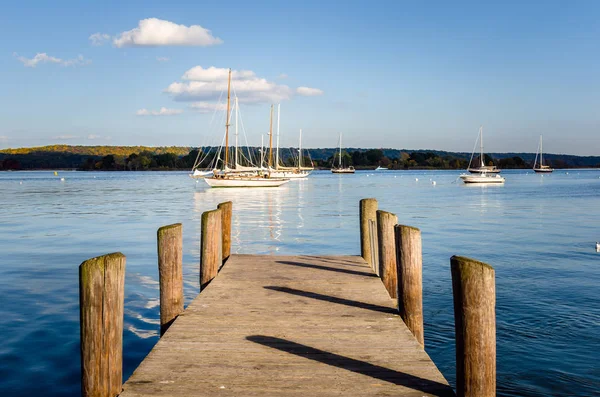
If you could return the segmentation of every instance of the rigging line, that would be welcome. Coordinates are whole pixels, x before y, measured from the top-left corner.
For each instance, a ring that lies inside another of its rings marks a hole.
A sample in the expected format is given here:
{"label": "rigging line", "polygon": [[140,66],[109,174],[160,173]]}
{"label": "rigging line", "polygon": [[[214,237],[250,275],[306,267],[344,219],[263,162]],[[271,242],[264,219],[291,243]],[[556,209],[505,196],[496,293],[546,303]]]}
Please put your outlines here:
{"label": "rigging line", "polygon": [[471,157],[467,168],[468,170],[471,166],[471,165],[475,150],[479,141],[480,134],[478,131],[478,135],[472,151]]}

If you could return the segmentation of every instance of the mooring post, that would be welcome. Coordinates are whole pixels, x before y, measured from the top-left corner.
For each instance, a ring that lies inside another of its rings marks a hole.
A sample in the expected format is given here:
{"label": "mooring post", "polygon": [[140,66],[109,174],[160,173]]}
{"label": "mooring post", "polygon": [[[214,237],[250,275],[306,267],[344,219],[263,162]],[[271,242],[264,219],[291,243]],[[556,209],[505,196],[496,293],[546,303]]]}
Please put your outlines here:
{"label": "mooring post", "polygon": [[496,395],[496,350],[495,297],[495,273],[493,268],[487,264],[468,258],[453,255],[451,259],[451,266],[455,320],[457,397],[492,397]]}
{"label": "mooring post", "polygon": [[391,298],[397,298],[397,280],[396,257],[394,227],[397,222],[397,216],[386,211],[376,210],[377,220],[378,249],[379,261],[379,274]]}
{"label": "mooring post", "polygon": [[222,238],[222,257],[223,263],[229,258],[231,250],[231,232],[232,210],[232,203],[233,202],[229,201],[218,204],[217,208],[221,210],[221,216]]}
{"label": "mooring post", "polygon": [[361,199],[359,203],[360,236],[361,251],[361,255],[366,262],[370,264],[374,270],[378,264],[372,262],[372,251],[370,233],[370,227],[369,220],[376,222],[376,212],[378,208],[378,201],[374,198],[368,198],[364,199]]}
{"label": "mooring post", "polygon": [[104,397],[114,397],[122,392],[122,347],[124,303],[124,286],[126,257],[119,252],[85,260],[79,268],[80,316],[80,341],[82,378],[81,383],[83,397],[99,396]]}
{"label": "mooring post", "polygon": [[371,258],[370,262],[372,265],[373,270],[377,276],[380,276],[379,267],[378,247],[377,242],[377,231],[376,220],[368,220],[369,229],[370,251],[370,258]]}
{"label": "mooring post", "polygon": [[402,225],[396,225],[395,230],[396,252],[398,287],[398,303],[399,313],[404,322],[420,344],[424,347],[424,333],[423,318],[422,295],[422,250],[421,233],[418,228]]}
{"label": "mooring post", "polygon": [[159,228],[157,232],[158,261],[160,294],[160,333],[162,337],[171,324],[184,309],[183,285],[182,264],[182,224],[178,223]]}
{"label": "mooring post", "polygon": [[217,274],[219,269],[222,264],[222,237],[221,210],[217,209],[211,211],[207,211],[202,214],[201,227],[201,252],[200,275],[200,282],[201,290],[205,288],[209,283]]}

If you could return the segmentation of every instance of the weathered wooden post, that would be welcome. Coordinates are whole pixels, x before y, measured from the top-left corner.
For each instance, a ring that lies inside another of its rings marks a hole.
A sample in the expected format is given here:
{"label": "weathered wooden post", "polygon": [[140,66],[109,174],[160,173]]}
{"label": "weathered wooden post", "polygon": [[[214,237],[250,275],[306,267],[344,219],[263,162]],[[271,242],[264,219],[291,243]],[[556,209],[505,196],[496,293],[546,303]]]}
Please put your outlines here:
{"label": "weathered wooden post", "polygon": [[492,267],[482,262],[454,255],[451,259],[451,266],[455,320],[457,396],[462,397],[491,397],[496,395],[496,355],[495,292],[495,273]]}
{"label": "weathered wooden post", "polygon": [[394,227],[397,222],[397,216],[391,213],[385,211],[377,210],[376,212],[377,218],[379,269],[380,276],[391,298],[397,298],[397,280],[396,257]]}
{"label": "weathered wooden post", "polygon": [[368,198],[364,199],[361,199],[359,203],[360,236],[361,250],[361,255],[366,262],[370,264],[373,269],[377,268],[377,264],[372,262],[372,251],[370,233],[369,220],[376,221],[376,212],[378,208],[378,201],[374,198]]}
{"label": "weathered wooden post", "polygon": [[200,275],[200,282],[201,290],[205,288],[209,283],[217,274],[219,269],[222,264],[222,237],[221,210],[217,209],[211,211],[207,211],[202,214],[201,227],[201,252]]}
{"label": "weathered wooden post", "polygon": [[183,285],[182,264],[182,224],[178,223],[159,228],[157,232],[158,263],[159,273],[160,295],[160,333],[162,337],[171,324],[184,309]]}
{"label": "weathered wooden post", "polygon": [[82,376],[82,396],[114,397],[122,392],[122,347],[124,303],[124,286],[126,257],[119,252],[85,260],[79,268],[80,312],[80,340]]}
{"label": "weathered wooden post", "polygon": [[395,225],[395,235],[397,260],[398,294],[398,303],[399,313],[405,323],[420,344],[424,347],[424,333],[423,318],[422,295],[422,249],[421,234],[419,229],[413,227],[401,225]]}
{"label": "weathered wooden post", "polygon": [[232,210],[232,203],[233,202],[229,201],[218,204],[217,208],[221,210],[221,216],[222,238],[222,255],[223,263],[229,258],[231,250],[231,232]]}
{"label": "weathered wooden post", "polygon": [[371,260],[369,261],[372,265],[373,271],[380,277],[379,268],[379,261],[377,239],[377,231],[376,220],[369,219],[368,222],[369,227],[370,255]]}

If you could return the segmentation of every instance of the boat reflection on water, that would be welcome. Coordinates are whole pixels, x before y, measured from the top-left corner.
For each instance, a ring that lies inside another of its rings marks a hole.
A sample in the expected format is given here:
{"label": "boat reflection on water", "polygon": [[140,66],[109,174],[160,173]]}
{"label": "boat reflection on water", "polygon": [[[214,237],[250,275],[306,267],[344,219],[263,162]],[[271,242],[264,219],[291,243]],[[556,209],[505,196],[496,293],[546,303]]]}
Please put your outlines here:
{"label": "boat reflection on water", "polygon": [[255,253],[266,253],[275,254],[279,249],[285,223],[282,219],[284,195],[289,199],[290,193],[295,190],[288,189],[256,188],[248,189],[240,188],[218,189],[204,189],[194,191],[194,206],[195,232],[199,236],[201,232],[200,227],[200,221],[202,213],[216,208],[219,203],[227,201],[233,201],[232,226],[232,253],[250,252]]}

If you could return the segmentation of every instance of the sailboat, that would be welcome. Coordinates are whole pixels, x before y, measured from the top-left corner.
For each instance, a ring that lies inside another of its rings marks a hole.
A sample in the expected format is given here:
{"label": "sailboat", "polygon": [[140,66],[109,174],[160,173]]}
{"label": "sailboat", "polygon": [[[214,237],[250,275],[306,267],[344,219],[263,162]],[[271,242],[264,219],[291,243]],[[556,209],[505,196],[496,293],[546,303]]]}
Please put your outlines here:
{"label": "sailboat", "polygon": [[355,170],[353,166],[345,167],[343,167],[342,162],[342,133],[340,133],[339,136],[339,161],[338,166],[337,168],[333,168],[331,169],[332,173],[343,174],[354,174]]}
{"label": "sailboat", "polygon": [[[229,137],[230,115],[231,70],[229,68],[227,102],[227,107],[225,131],[225,157],[223,163],[223,168],[219,170],[215,168],[212,176],[205,177],[204,180],[209,186],[214,187],[277,187],[289,182],[289,179],[281,178],[272,178],[269,172],[265,172],[255,167],[241,167],[238,163],[237,138],[237,130],[236,133],[236,147],[234,164],[234,168],[229,168]],[[272,117],[273,107],[271,107],[271,133],[272,131]],[[272,147],[272,133],[271,135],[271,149],[269,155],[271,155]],[[236,130],[237,128],[237,116],[236,118]],[[236,108],[236,117],[237,115],[237,106]],[[237,105],[237,97],[236,99],[236,107]]]}
{"label": "sailboat", "polygon": [[496,174],[502,171],[495,166],[496,165],[488,166],[485,165],[485,158],[483,148],[483,128],[484,127],[480,126],[478,137],[480,144],[480,153],[479,155],[480,165],[476,167],[472,167],[471,165],[473,158],[474,154],[474,150],[473,150],[469,165],[467,170],[471,173],[480,173],[485,172],[491,174]]}
{"label": "sailboat", "polygon": [[278,177],[294,179],[299,179],[306,178],[315,169],[312,167],[303,167],[302,162],[303,157],[302,150],[302,131],[300,128],[299,138],[298,161],[298,167],[288,167],[280,165],[279,147],[280,129],[280,105],[278,105],[277,114],[277,136],[276,143],[275,164],[275,168],[270,168],[271,176],[274,177]]}
{"label": "sailboat", "polygon": [[[505,182],[505,178],[499,175],[500,170],[494,166],[486,166],[484,161],[483,142],[483,138],[482,134],[483,128],[482,125],[479,130],[478,139],[480,142],[480,167],[471,167],[475,150],[474,149],[470,159],[469,165],[467,169],[471,174],[461,174],[460,179],[466,184],[501,184]],[[477,140],[475,144],[476,146]]]}
{"label": "sailboat", "polygon": [[[533,170],[537,173],[551,173],[555,170],[554,169],[547,165],[543,165],[543,154],[542,135],[540,135],[540,140],[538,148],[538,150],[536,153],[536,157],[534,161]],[[539,157],[539,163],[538,160],[538,155]]]}

